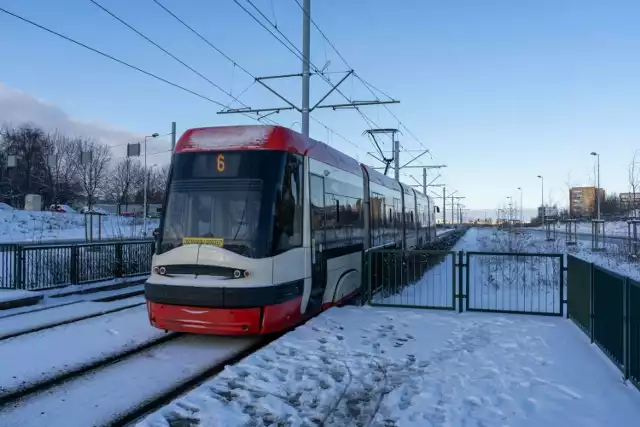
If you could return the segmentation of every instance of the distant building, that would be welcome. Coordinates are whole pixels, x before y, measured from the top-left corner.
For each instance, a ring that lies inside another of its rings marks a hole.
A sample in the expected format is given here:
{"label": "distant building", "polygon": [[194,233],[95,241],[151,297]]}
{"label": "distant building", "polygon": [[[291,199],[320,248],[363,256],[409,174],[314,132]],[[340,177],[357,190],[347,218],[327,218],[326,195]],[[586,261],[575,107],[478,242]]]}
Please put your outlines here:
{"label": "distant building", "polygon": [[[572,187],[569,191],[570,206],[569,210],[571,217],[592,217],[597,214],[597,210],[596,187],[592,186],[588,187]],[[598,192],[601,204],[603,204],[605,200],[605,189],[600,188]]]}
{"label": "distant building", "polygon": [[559,214],[559,210],[558,210],[557,206],[545,206],[544,209],[541,205],[539,208],[538,206],[538,218],[539,218],[544,215],[545,218],[558,218]]}
{"label": "distant building", "polygon": [[619,196],[621,208],[626,210],[635,208],[640,207],[640,192],[633,193],[629,192],[627,193],[620,193]]}

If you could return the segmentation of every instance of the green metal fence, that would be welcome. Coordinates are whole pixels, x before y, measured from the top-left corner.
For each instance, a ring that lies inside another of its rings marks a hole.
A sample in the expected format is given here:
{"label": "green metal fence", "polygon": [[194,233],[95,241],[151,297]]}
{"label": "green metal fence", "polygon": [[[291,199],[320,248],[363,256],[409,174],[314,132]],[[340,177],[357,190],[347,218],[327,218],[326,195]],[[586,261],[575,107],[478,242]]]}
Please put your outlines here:
{"label": "green metal fence", "polygon": [[567,267],[569,274],[567,274],[567,312],[568,318],[574,321],[590,338],[592,335],[592,309],[591,305],[592,299],[592,264],[571,255],[567,255]]}
{"label": "green metal fence", "polygon": [[466,311],[477,311],[562,316],[564,295],[564,259],[563,254],[475,252],[466,252]]}
{"label": "green metal fence", "polygon": [[454,310],[456,297],[456,252],[446,251],[422,250],[405,251],[397,250],[371,250],[366,253],[366,262],[365,266],[367,286],[365,290],[367,294],[366,299],[370,305]]}
{"label": "green metal fence", "polygon": [[74,284],[82,284],[135,275],[150,273],[152,255],[154,251],[154,242],[150,240],[129,241],[56,246],[48,245],[38,246],[0,245],[0,288],[33,290],[50,288]]}
{"label": "green metal fence", "polygon": [[568,316],[591,338],[623,373],[625,378],[631,380],[640,390],[640,283],[629,278],[569,255],[568,260],[568,309]]}
{"label": "green metal fence", "polygon": [[628,324],[627,343],[628,354],[627,361],[627,376],[640,390],[640,282],[629,279],[627,279],[628,298],[627,301]]}
{"label": "green metal fence", "polygon": [[481,311],[551,315],[562,316],[564,292],[563,279],[564,262],[561,254],[471,252],[434,251],[426,250],[372,250],[367,252],[365,257],[364,300],[372,305],[423,308],[432,308],[463,311]]}
{"label": "green metal fence", "polygon": [[597,266],[593,266],[593,340],[611,359],[616,365],[623,369],[624,365],[624,311],[626,278]]}

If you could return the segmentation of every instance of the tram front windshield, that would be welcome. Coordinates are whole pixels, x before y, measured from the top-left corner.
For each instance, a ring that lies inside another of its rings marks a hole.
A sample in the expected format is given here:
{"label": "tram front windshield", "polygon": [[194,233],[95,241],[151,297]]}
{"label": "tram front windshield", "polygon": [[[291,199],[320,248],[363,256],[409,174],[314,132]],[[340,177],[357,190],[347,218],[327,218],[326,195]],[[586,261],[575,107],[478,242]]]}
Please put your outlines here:
{"label": "tram front windshield", "polygon": [[174,156],[158,249],[160,253],[188,243],[199,243],[216,245],[246,257],[261,258],[272,255],[288,245],[295,244],[298,237],[295,202],[302,187],[299,183],[301,167],[290,168],[292,163],[301,166],[296,156],[281,151],[229,151],[225,152],[185,153]]}

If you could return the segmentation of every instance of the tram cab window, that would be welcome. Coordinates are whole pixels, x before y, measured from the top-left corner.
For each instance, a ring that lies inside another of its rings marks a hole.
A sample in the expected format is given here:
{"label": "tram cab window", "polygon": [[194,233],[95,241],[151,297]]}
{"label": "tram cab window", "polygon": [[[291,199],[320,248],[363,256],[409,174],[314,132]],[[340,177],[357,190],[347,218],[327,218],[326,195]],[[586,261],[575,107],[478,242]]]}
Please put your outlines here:
{"label": "tram cab window", "polygon": [[302,245],[303,207],[303,193],[304,189],[303,180],[303,158],[298,155],[288,153],[286,158],[281,185],[277,191],[274,209],[274,228],[273,243],[274,247],[273,251],[274,255]]}

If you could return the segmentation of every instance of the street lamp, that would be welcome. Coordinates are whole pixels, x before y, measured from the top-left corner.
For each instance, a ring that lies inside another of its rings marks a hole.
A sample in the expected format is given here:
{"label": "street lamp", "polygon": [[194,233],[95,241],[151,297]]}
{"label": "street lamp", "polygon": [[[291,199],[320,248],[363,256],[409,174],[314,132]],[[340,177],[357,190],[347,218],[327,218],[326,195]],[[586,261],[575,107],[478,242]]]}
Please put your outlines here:
{"label": "street lamp", "polygon": [[597,186],[596,190],[597,208],[597,219],[599,220],[601,219],[600,196],[600,191],[599,193],[600,187],[600,157],[599,153],[593,152],[589,153],[593,156],[596,156],[597,160],[597,182],[596,186]]}
{"label": "street lamp", "polygon": [[146,233],[147,217],[147,193],[148,181],[147,158],[147,140],[150,138],[156,138],[160,135],[158,133],[154,133],[149,136],[145,136],[144,143],[144,159],[145,181],[143,195],[143,227],[144,233]]}
{"label": "street lamp", "polygon": [[542,224],[544,227],[545,222],[544,215],[545,217],[544,197],[544,180],[543,176],[539,175],[537,177],[541,179],[541,201],[542,207],[541,214]]}
{"label": "street lamp", "polygon": [[521,187],[517,187],[517,188],[520,192],[520,225],[522,228],[523,224],[523,190]]}

